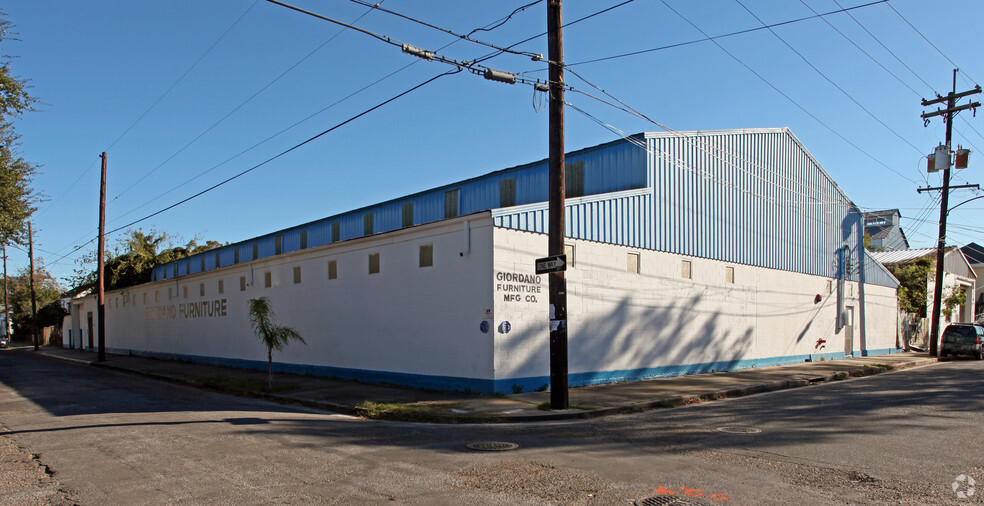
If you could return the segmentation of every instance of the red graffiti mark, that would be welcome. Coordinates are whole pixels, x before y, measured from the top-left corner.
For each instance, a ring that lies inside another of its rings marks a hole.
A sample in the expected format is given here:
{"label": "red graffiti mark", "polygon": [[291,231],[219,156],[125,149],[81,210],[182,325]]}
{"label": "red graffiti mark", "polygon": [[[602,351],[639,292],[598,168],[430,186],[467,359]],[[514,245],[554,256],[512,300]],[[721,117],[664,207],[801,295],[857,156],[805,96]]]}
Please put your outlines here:
{"label": "red graffiti mark", "polygon": [[699,489],[695,489],[683,487],[679,487],[687,496],[696,497],[702,497],[704,492],[703,490]]}
{"label": "red graffiti mark", "polygon": [[711,494],[710,498],[715,501],[719,501],[720,502],[729,500],[727,496],[723,494]]}
{"label": "red graffiti mark", "polygon": [[662,486],[661,485],[657,487],[659,488],[654,489],[653,491],[658,494],[663,495],[676,495],[676,492],[666,489]]}

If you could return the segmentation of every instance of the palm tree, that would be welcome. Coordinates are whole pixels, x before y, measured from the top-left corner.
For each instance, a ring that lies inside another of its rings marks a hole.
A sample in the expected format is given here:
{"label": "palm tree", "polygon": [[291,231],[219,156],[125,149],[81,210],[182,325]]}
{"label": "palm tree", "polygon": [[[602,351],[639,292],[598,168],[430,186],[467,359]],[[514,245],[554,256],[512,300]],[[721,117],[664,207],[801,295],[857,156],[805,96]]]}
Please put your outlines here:
{"label": "palm tree", "polygon": [[290,340],[295,339],[306,344],[299,332],[293,328],[273,323],[275,316],[268,298],[264,296],[257,299],[248,299],[248,310],[250,322],[254,332],[268,349],[268,386],[272,389],[273,385],[272,350],[282,351],[289,344]]}

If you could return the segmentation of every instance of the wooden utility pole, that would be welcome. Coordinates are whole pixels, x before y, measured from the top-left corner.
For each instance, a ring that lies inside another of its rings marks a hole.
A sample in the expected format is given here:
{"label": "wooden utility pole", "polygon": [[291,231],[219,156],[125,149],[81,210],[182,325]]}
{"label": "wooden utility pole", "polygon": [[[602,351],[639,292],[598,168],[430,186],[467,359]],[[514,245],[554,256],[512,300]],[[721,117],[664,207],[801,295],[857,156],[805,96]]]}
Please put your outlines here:
{"label": "wooden utility pole", "polygon": [[3,334],[9,341],[11,337],[10,332],[11,327],[10,322],[10,316],[8,298],[8,284],[7,267],[6,244],[2,244],[3,264],[3,274],[4,278],[3,282],[4,300],[4,325]]}
{"label": "wooden utility pole", "polygon": [[[562,0],[547,0],[547,19],[549,78],[549,202],[548,255],[563,258],[565,233],[565,172],[563,38],[562,33]],[[566,281],[563,271],[549,273],[550,331],[549,345],[550,367],[551,409],[567,409],[569,404],[568,389],[568,347]]]}
{"label": "wooden utility pole", "polygon": [[40,339],[38,331],[36,295],[34,272],[33,238],[32,223],[28,220],[29,244],[29,258],[30,276],[29,274],[32,315],[32,328],[34,347],[35,352],[39,350]]}
{"label": "wooden utility pole", "polygon": [[[960,93],[956,93],[956,76],[959,69],[954,69],[952,91],[945,97],[940,96],[933,100],[923,100],[921,105],[926,106],[946,102],[948,108],[921,115],[927,125],[931,117],[943,115],[946,126],[945,133],[945,164],[943,168],[943,180],[940,210],[939,230],[937,246],[934,295],[931,322],[930,345],[930,356],[936,356],[938,352],[938,344],[940,332],[939,324],[943,294],[943,288],[946,224],[949,210],[948,206],[951,166],[949,154],[952,150],[952,126],[954,114],[960,110],[976,108],[981,103],[972,102],[966,105],[957,107],[956,103],[957,99],[982,92],[979,85],[973,90]],[[940,161],[936,160],[935,167],[940,167]]]}
{"label": "wooden utility pole", "polygon": [[97,360],[101,362],[105,360],[105,315],[104,282],[105,242],[105,223],[106,189],[107,156],[104,151],[101,155],[102,163],[100,193],[98,242],[97,291],[98,354]]}

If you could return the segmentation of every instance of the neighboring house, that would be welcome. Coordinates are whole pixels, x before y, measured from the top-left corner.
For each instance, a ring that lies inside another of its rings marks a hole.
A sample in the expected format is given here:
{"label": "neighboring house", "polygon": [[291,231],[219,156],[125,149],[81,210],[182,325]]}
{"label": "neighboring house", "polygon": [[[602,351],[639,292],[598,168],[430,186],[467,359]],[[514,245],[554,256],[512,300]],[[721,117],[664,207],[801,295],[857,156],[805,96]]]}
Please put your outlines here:
{"label": "neighboring house", "polygon": [[[974,320],[977,285],[977,276],[963,253],[955,245],[947,248],[944,257],[943,297],[945,298],[959,289],[963,289],[965,294],[963,299],[953,310],[949,318],[941,312],[940,323],[940,335],[947,324],[959,322],[970,322]],[[911,264],[921,259],[927,259],[931,262],[926,281],[926,308],[925,317],[917,318],[911,315],[901,329],[908,342],[924,342],[930,330],[929,322],[931,317],[935,291],[935,268],[937,251],[935,247],[910,250],[871,252],[872,257],[884,265],[902,265]]]}
{"label": "neighboring house", "polygon": [[[566,155],[566,228],[569,376],[571,386],[897,351],[897,280],[863,249],[864,223],[861,213],[788,128],[644,133]],[[535,259],[547,256],[547,160],[491,173],[228,245],[155,268],[152,282],[106,293],[106,340],[108,351],[265,369],[266,350],[249,329],[247,299],[269,296],[280,320],[299,330],[307,342],[282,351],[275,369],[440,389],[498,392],[539,389],[549,385],[549,314],[547,276],[535,274]],[[73,301],[71,324],[81,346],[91,349],[96,307],[92,296]]]}
{"label": "neighboring house", "polygon": [[977,320],[981,320],[984,315],[984,247],[976,243],[971,243],[961,248],[961,250],[968,261],[977,277],[978,282],[977,286],[975,311]]}
{"label": "neighboring house", "polygon": [[900,224],[900,213],[898,209],[887,210],[864,213],[864,219],[865,233],[870,237],[869,249],[873,251],[885,251],[906,250],[910,247]]}

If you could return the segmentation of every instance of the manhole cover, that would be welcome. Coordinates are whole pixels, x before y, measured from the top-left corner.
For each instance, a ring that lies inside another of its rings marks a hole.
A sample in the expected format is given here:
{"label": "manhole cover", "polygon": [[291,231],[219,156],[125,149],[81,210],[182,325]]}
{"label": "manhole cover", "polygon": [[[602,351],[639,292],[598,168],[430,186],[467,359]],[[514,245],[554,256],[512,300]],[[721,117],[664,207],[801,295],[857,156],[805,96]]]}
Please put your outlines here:
{"label": "manhole cover", "polygon": [[736,434],[750,434],[761,433],[763,430],[752,427],[740,426],[725,426],[716,428],[717,431],[722,432]]}
{"label": "manhole cover", "polygon": [[677,505],[681,506],[692,505],[696,505],[701,504],[689,500],[672,496],[660,495],[662,496],[654,496],[636,500],[634,504],[637,506],[672,506]]}
{"label": "manhole cover", "polygon": [[489,441],[487,442],[479,442],[467,444],[466,447],[473,450],[484,451],[504,451],[516,449],[520,446],[514,443]]}

